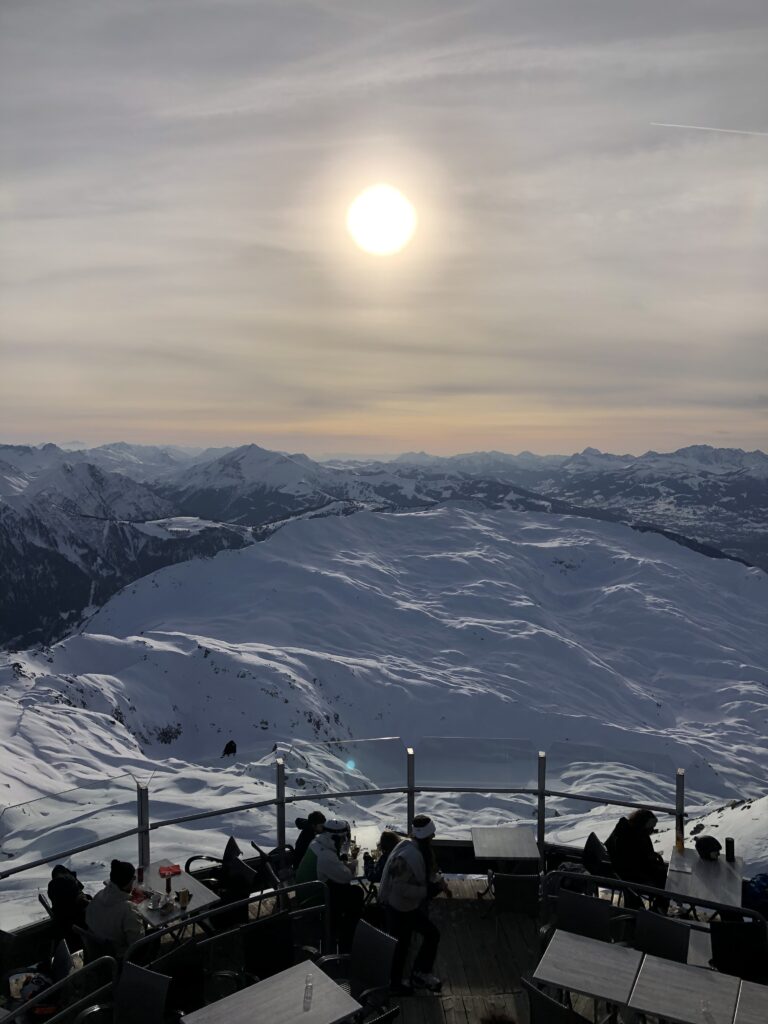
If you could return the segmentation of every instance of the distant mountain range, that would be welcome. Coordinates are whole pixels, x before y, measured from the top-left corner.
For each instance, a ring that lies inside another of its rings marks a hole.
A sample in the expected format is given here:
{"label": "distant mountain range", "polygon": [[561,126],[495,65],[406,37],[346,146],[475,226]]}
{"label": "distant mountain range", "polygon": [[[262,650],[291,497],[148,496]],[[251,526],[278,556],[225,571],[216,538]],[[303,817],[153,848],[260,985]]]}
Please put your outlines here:
{"label": "distant mountain range", "polygon": [[15,647],[58,639],[120,588],[162,566],[254,543],[292,519],[353,513],[364,509],[386,511],[431,507],[453,500],[486,508],[576,515],[624,522],[645,530],[657,530],[709,554],[735,558],[768,569],[768,457],[763,452],[695,446],[664,454],[612,455],[590,448],[571,456],[484,452],[444,457],[411,452],[388,462],[338,461],[318,463],[301,454],[271,452],[255,445],[194,451],[167,446],[141,446],[121,442],[89,449],[0,445],[0,645]]}

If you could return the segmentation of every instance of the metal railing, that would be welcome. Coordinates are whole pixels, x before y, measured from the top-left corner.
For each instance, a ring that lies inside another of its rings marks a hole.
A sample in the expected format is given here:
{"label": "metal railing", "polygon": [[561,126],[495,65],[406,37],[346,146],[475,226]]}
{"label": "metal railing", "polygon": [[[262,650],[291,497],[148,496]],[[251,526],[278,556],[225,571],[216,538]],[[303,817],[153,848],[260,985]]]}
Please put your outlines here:
{"label": "metal railing", "polygon": [[[615,799],[547,788],[546,752],[538,751],[536,787],[495,786],[480,784],[473,786],[443,785],[418,785],[416,779],[415,749],[406,747],[405,785],[399,786],[311,793],[311,801],[318,802],[338,799],[399,794],[405,795],[407,820],[409,824],[416,814],[416,795],[455,793],[526,795],[536,797],[537,837],[540,853],[540,869],[544,870],[544,847],[546,836],[546,811],[548,798],[560,798],[597,805],[631,808],[648,808],[656,812],[674,816],[676,840],[682,838],[685,819],[685,769],[677,769],[675,781],[676,795],[674,807]],[[45,856],[36,860],[0,870],[0,881],[48,863],[61,861],[75,854],[109,844],[133,835],[138,835],[138,864],[150,864],[150,833],[164,827],[218,817],[228,814],[273,806],[276,810],[276,846],[282,848],[286,842],[286,806],[291,803],[308,801],[310,794],[286,795],[286,773],[283,758],[275,760],[275,798],[203,811],[154,822],[149,819],[149,791],[146,785],[137,782],[137,827]]]}

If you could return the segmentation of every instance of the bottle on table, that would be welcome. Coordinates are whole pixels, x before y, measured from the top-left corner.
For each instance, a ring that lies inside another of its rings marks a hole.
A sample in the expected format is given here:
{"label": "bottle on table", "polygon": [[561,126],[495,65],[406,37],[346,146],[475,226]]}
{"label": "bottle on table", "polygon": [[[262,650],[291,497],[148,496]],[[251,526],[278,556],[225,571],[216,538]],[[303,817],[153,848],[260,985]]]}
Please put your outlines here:
{"label": "bottle on table", "polygon": [[725,858],[727,862],[732,863],[735,861],[735,842],[733,837],[726,837],[725,842]]}
{"label": "bottle on table", "polygon": [[307,973],[305,980],[305,984],[303,1000],[303,1010],[307,1011],[311,1008],[313,993],[313,977],[312,973]]}

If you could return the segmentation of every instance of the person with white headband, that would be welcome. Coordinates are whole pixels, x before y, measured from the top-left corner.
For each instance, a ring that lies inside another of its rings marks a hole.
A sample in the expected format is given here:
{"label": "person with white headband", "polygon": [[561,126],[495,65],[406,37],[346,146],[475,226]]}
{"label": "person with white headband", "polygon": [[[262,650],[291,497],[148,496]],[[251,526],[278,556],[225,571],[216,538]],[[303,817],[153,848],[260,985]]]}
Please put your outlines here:
{"label": "person with white headband", "polygon": [[[378,897],[386,912],[387,930],[397,941],[392,970],[392,989],[395,994],[405,995],[413,991],[413,986],[425,987],[433,991],[439,991],[443,982],[432,972],[441,933],[429,917],[428,900],[442,892],[451,897],[451,891],[437,869],[432,848],[432,841],[436,831],[434,823],[427,815],[417,815],[413,820],[410,836],[402,840],[391,853],[385,865]],[[422,942],[414,961],[410,984],[403,980],[403,970],[413,932],[421,934]]]}

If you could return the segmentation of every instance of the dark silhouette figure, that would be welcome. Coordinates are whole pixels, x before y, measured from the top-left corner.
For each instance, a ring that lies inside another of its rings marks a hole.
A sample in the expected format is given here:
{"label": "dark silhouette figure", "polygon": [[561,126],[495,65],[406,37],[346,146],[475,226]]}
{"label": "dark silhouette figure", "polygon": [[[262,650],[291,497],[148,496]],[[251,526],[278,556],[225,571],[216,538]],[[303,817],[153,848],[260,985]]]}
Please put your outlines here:
{"label": "dark silhouette figure", "polygon": [[64,938],[71,950],[80,949],[82,944],[73,929],[74,925],[85,927],[85,913],[90,897],[84,893],[84,888],[74,872],[61,865],[56,865],[52,871],[52,876],[47,889],[49,900],[51,904],[56,939]]}
{"label": "dark silhouette figure", "polygon": [[621,879],[632,882],[644,883],[663,889],[666,882],[667,866],[660,854],[654,850],[651,835],[657,823],[655,815],[648,809],[640,809],[633,812],[628,818],[622,817],[605,843],[614,868]]}
{"label": "dark silhouette figure", "polygon": [[237,752],[237,748],[236,744],[232,739],[226,743],[221,757],[234,756]]}

